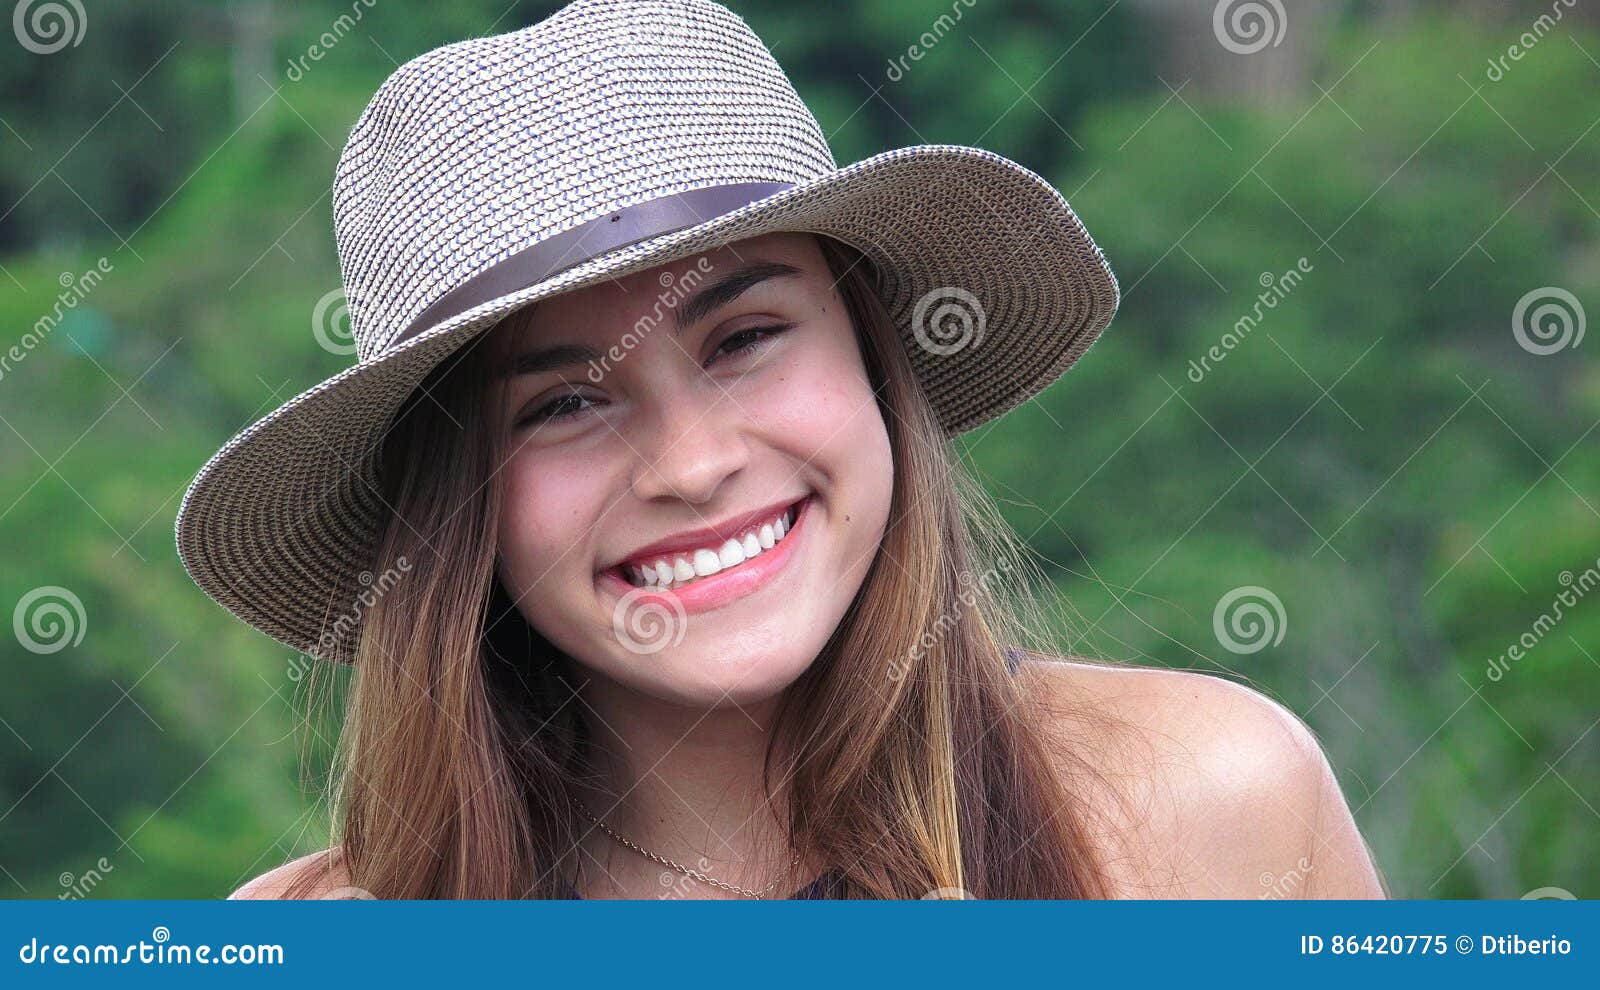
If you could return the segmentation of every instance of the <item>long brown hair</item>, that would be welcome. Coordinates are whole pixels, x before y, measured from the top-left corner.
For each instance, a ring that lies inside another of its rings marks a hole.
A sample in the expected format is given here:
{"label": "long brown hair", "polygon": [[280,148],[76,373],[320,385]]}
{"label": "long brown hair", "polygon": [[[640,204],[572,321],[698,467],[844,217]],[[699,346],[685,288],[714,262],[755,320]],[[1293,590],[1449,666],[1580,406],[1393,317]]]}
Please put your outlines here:
{"label": "long brown hair", "polygon": [[[891,443],[895,469],[890,518],[879,552],[849,609],[814,663],[786,690],[768,741],[763,784],[781,779],[787,806],[778,810],[794,846],[831,865],[832,897],[918,898],[953,889],[978,898],[1078,898],[1107,896],[1109,886],[1086,793],[1094,770],[1046,728],[1049,713],[1008,672],[1006,648],[1051,653],[1031,587],[1041,575],[988,496],[959,461],[924,394],[877,288],[879,276],[868,258],[840,241],[818,238],[852,320]],[[581,817],[573,786],[593,773],[582,704],[575,703],[571,662],[522,619],[495,576],[500,473],[484,406],[490,360],[481,336],[432,373],[398,416],[379,453],[381,490],[394,513],[376,551],[374,574],[407,562],[405,577],[368,607],[355,660],[347,713],[335,760],[334,847],[322,866],[344,865],[349,884],[382,898],[553,898],[566,896],[587,822]],[[304,892],[319,876],[311,871],[295,885]],[[507,318],[530,321],[535,305]]]}

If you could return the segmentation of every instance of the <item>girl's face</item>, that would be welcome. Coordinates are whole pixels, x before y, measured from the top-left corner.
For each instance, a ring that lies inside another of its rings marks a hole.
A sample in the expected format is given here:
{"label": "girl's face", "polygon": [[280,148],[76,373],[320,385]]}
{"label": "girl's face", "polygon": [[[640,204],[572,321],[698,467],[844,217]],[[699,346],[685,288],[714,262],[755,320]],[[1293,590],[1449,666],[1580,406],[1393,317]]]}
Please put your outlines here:
{"label": "girl's face", "polygon": [[811,235],[785,233],[762,236],[538,303],[530,321],[507,321],[490,333],[497,374],[489,416],[503,443],[505,498],[498,533],[499,577],[526,620],[588,673],[666,701],[702,707],[762,700],[784,689],[812,662],[839,623],[875,557],[888,520],[893,470],[888,438],[848,313],[817,242]]}

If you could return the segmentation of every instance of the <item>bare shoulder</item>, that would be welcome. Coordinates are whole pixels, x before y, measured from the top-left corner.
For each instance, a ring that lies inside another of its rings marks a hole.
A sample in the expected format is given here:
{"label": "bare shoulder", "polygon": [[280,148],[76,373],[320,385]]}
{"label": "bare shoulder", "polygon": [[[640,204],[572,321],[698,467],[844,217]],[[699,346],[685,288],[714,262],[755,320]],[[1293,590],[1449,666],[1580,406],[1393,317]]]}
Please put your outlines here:
{"label": "bare shoulder", "polygon": [[1380,879],[1321,745],[1301,719],[1257,690],[1217,676],[1187,671],[1119,666],[1040,657],[1026,665],[1025,689],[1040,702],[1051,733],[1089,773],[1077,783],[1103,824],[1115,884],[1126,896],[1240,898],[1281,897],[1383,897]]}
{"label": "bare shoulder", "polygon": [[247,882],[231,894],[228,899],[336,899],[347,896],[346,892],[351,890],[347,872],[338,854],[330,848],[303,856],[275,868]]}

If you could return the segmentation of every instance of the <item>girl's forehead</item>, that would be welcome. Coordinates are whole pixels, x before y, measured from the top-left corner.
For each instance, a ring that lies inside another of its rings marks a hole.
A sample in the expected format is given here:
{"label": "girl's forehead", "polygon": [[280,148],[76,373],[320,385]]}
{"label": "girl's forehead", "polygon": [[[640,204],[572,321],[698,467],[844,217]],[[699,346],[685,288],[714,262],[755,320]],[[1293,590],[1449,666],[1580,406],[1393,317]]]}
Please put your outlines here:
{"label": "girl's forehead", "polygon": [[762,263],[786,265],[799,270],[799,277],[780,281],[796,287],[803,282],[828,276],[827,264],[813,234],[794,232],[779,232],[739,241],[623,276],[579,288],[533,304],[496,329],[497,335],[514,345],[533,333],[546,334],[557,328],[581,335],[604,334],[609,327],[634,325],[635,317],[666,321],[700,290],[724,278]]}
{"label": "girl's forehead", "polygon": [[[819,268],[825,271],[825,262],[812,234],[797,232],[779,232],[741,240],[608,281],[589,286],[567,296],[569,304],[579,307],[598,298],[653,298],[662,289],[691,286],[698,276],[703,279],[732,271],[758,260],[783,261],[808,272]],[[593,293],[586,301],[581,293]]]}

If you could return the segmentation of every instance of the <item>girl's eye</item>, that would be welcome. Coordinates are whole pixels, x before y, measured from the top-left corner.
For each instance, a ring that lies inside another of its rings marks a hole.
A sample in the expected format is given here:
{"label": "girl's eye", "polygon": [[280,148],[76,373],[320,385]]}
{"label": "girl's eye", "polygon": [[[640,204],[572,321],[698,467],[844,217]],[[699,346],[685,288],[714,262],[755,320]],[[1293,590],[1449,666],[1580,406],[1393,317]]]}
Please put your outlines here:
{"label": "girl's eye", "polygon": [[738,331],[725,338],[713,354],[713,359],[726,348],[728,354],[753,352],[765,346],[774,337],[792,328],[794,324],[785,324],[751,328]]}
{"label": "girl's eye", "polygon": [[[564,421],[581,415],[592,401],[580,393],[574,391],[554,399],[524,416],[515,423],[518,428],[538,424]],[[714,353],[713,360],[719,354],[736,355],[755,352],[764,347],[770,339],[793,328],[794,324],[784,324],[750,328],[738,331],[725,338]]]}
{"label": "girl's eye", "polygon": [[578,404],[589,401],[577,391],[568,394],[555,399],[525,416],[516,423],[518,427],[540,423],[564,420],[578,415],[584,411]]}

